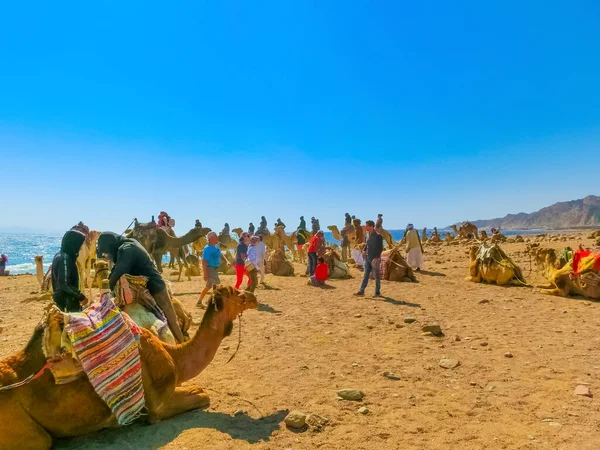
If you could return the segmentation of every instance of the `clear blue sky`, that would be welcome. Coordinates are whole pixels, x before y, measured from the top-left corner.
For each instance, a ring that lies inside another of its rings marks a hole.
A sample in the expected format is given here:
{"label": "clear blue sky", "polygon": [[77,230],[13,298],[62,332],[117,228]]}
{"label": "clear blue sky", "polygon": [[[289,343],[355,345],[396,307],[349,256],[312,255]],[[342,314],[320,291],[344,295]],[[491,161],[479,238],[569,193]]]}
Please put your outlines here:
{"label": "clear blue sky", "polygon": [[202,2],[109,1],[103,2],[4,2],[0,16],[0,172],[2,183],[0,206],[3,227],[32,226],[60,231],[83,219],[93,229],[122,231],[135,215],[142,221],[164,209],[177,219],[177,230],[190,229],[195,218],[218,230],[226,220],[235,228],[266,215],[270,225],[279,217],[295,228],[299,215],[320,217],[321,225],[342,224],[345,211],[367,220],[382,211],[386,228],[403,228],[408,221],[420,226],[441,226],[467,219],[490,218],[513,212],[529,212],[552,203],[600,193],[597,175],[600,143],[600,5],[594,1],[418,2]]}

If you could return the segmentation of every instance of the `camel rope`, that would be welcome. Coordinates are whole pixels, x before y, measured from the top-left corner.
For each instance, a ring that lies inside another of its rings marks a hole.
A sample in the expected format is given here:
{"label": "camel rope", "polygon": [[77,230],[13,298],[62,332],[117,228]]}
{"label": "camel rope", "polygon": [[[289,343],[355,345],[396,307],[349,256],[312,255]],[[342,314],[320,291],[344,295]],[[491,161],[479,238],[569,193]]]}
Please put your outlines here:
{"label": "camel rope", "polygon": [[14,389],[25,385],[31,381],[40,377],[46,369],[50,368],[51,364],[50,362],[46,362],[46,364],[36,373],[29,376],[23,380],[10,385],[0,387],[0,392],[2,391]]}
{"label": "camel rope", "polygon": [[237,346],[234,352],[225,364],[228,364],[236,355],[240,347],[241,341],[242,326],[241,321],[242,314],[241,312],[238,316],[239,326],[238,341]]}

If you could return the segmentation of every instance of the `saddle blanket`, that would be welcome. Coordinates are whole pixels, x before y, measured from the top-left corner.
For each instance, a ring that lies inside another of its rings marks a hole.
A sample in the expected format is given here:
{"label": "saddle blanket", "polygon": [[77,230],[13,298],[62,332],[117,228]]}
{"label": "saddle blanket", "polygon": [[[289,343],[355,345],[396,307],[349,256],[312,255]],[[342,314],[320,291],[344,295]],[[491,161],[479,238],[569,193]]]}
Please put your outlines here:
{"label": "saddle blanket", "polygon": [[138,418],[145,405],[139,348],[139,329],[131,319],[127,320],[127,315],[119,311],[108,294],[103,294],[99,303],[95,303],[82,312],[67,314],[66,330],[75,352],[90,382],[99,396],[106,402],[121,425],[126,425]]}

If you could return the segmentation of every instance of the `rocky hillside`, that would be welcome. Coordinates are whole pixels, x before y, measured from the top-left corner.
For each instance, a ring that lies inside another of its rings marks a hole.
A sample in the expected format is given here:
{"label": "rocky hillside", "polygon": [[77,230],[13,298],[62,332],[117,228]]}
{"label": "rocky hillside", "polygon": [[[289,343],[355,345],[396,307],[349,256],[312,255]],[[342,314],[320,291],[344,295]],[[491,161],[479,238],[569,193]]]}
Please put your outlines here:
{"label": "rocky hillside", "polygon": [[489,220],[478,220],[472,222],[477,226],[481,228],[499,226],[506,230],[545,229],[556,229],[576,227],[600,227],[600,197],[591,195],[582,199],[565,202],[560,202],[529,214],[525,213],[510,214],[502,218],[498,218]]}

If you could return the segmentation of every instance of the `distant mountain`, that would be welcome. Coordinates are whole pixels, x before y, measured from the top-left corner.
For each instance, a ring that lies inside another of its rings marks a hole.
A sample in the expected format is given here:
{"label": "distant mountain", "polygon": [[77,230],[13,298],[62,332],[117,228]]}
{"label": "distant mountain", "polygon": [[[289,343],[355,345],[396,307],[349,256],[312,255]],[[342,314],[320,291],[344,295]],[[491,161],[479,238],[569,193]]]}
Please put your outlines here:
{"label": "distant mountain", "polygon": [[558,229],[582,227],[600,227],[600,197],[591,195],[582,199],[565,202],[560,202],[529,214],[525,213],[509,214],[505,217],[488,220],[480,220],[472,221],[477,227],[481,228],[499,226],[507,230],[548,229]]}

